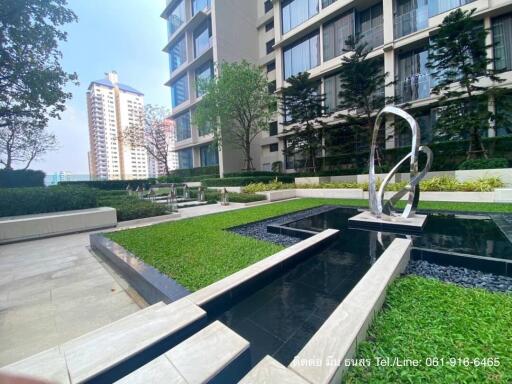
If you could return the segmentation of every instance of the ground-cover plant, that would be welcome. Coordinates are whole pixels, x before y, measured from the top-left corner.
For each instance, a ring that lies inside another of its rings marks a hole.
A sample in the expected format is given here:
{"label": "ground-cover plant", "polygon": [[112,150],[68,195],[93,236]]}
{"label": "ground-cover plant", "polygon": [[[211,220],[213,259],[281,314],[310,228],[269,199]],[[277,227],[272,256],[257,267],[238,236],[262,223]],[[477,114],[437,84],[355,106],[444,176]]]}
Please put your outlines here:
{"label": "ground-cover plant", "polygon": [[58,186],[54,187],[1,188],[0,190],[0,217],[53,212],[83,209],[97,207],[98,201],[96,190],[89,188],[81,187],[67,187]]}
{"label": "ground-cover plant", "polygon": [[[389,289],[383,309],[376,318],[371,328],[366,342],[360,344],[357,354],[358,359],[369,359],[372,365],[365,367],[351,367],[343,382],[350,383],[512,383],[512,356],[510,352],[512,307],[512,294],[493,293],[479,289],[465,288],[452,284],[415,276],[409,276],[397,280]],[[406,359],[414,359],[420,361],[421,366],[377,366],[376,358],[404,361]],[[437,366],[426,366],[437,363]]]}
{"label": "ground-cover plant", "polygon": [[[224,230],[231,227],[240,225],[326,204],[367,207],[367,200],[315,199],[299,199],[279,203],[262,205],[257,207],[165,223],[148,227],[110,233],[106,236],[120,244],[145,262],[153,266],[193,291],[208,285],[282,249],[280,246],[240,235]],[[512,212],[512,204],[420,202],[420,209],[499,212]]]}
{"label": "ground-cover plant", "polygon": [[[453,191],[476,192],[491,192],[496,188],[501,188],[505,186],[502,180],[498,177],[488,177],[465,181],[459,181],[453,177],[442,176],[444,177],[436,177],[420,182],[421,191],[443,191],[448,192]],[[311,189],[351,189],[358,188],[368,191],[368,183],[333,182],[305,184],[288,184],[273,181],[269,183],[252,183],[244,188],[244,192],[251,193],[284,189],[292,189],[296,188]],[[406,186],[406,182],[392,183],[387,186],[387,191],[397,191]],[[380,185],[381,180],[378,180],[377,184]]]}

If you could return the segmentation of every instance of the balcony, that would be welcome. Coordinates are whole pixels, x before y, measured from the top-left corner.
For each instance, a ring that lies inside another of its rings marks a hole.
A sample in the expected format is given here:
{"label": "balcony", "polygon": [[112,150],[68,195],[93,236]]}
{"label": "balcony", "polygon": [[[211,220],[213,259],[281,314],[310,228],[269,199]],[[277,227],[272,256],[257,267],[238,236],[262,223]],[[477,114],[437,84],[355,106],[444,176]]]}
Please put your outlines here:
{"label": "balcony", "polygon": [[394,21],[394,30],[395,38],[399,38],[423,29],[428,28],[429,7],[424,6],[400,15],[395,14]]}
{"label": "balcony", "polygon": [[399,79],[395,86],[395,94],[398,98],[401,103],[403,103],[426,98],[430,97],[430,91],[433,84],[431,76],[428,74],[417,74],[412,76],[405,79]]}
{"label": "balcony", "polygon": [[383,25],[380,25],[369,30],[361,33],[361,42],[366,42],[369,49],[373,49],[380,46],[384,44],[384,42]]}

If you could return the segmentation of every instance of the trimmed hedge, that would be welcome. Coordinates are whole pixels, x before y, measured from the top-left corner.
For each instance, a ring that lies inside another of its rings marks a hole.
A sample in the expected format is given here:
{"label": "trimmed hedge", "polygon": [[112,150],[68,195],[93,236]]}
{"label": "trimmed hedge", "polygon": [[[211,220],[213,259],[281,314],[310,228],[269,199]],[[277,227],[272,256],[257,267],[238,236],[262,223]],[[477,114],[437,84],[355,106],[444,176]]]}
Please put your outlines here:
{"label": "trimmed hedge", "polygon": [[135,180],[108,180],[86,181],[72,181],[60,182],[59,185],[64,186],[77,186],[88,187],[103,190],[125,190],[129,184],[135,190],[139,185],[143,185],[147,189],[151,185],[156,183],[156,179],[137,179]]}
{"label": "trimmed hedge", "polygon": [[[129,196],[125,194],[124,196],[117,194],[110,194],[111,192],[99,196],[98,202],[99,206],[103,206],[115,208],[117,213],[117,221],[123,221],[137,219],[156,216],[164,215],[169,213],[165,205],[155,203],[145,200],[141,200],[134,196]],[[120,191],[111,191],[115,193]]]}
{"label": "trimmed hedge", "polygon": [[292,175],[288,176],[289,175],[284,175],[280,176],[267,176],[245,177],[236,177],[217,179],[206,179],[202,181],[202,185],[209,187],[227,187],[246,186],[252,183],[268,183],[274,181],[277,177],[277,180],[286,183],[293,183],[295,178],[296,177]]}
{"label": "trimmed hedge", "polygon": [[489,158],[487,159],[475,159],[467,160],[460,164],[459,170],[466,170],[485,169],[508,168],[509,164],[508,160],[504,158]]}
{"label": "trimmed hedge", "polygon": [[97,191],[92,188],[55,186],[56,187],[40,187],[0,189],[0,217],[65,211],[98,207],[98,202]]}
{"label": "trimmed hedge", "polygon": [[45,174],[43,171],[27,170],[8,170],[4,169],[0,171],[0,188],[9,188],[32,187],[44,187],[44,182]]}
{"label": "trimmed hedge", "polygon": [[226,178],[237,177],[251,177],[270,176],[274,177],[278,176],[282,176],[284,174],[280,173],[273,172],[267,171],[241,171],[243,172],[232,173],[228,173],[224,174],[225,179]]}

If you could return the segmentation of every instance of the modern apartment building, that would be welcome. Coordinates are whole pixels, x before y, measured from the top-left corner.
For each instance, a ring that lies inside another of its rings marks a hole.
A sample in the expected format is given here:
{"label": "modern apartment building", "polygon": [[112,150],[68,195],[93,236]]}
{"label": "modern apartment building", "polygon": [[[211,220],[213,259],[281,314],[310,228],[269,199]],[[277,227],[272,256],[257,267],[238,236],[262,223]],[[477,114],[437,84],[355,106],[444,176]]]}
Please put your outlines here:
{"label": "modern apartment building", "polygon": [[117,73],[113,71],[106,74],[105,78],[90,83],[87,94],[87,101],[90,143],[89,162],[90,174],[92,178],[113,180],[120,179],[143,179],[148,177],[148,156],[146,150],[141,147],[131,147],[123,138],[125,131],[130,127],[139,126],[143,129],[141,123],[144,111],[144,95],[135,89],[119,82]]}
{"label": "modern apartment building", "polygon": [[[169,55],[170,80],[166,83],[171,89],[172,118],[176,125],[176,150],[180,169],[219,165],[221,173],[240,170],[243,165],[241,152],[225,144],[219,147],[213,146],[213,135],[203,134],[204,130],[192,123],[192,114],[201,97],[201,90],[197,87],[198,79],[210,79],[218,69],[215,64],[245,60],[256,63],[258,59],[257,12],[257,0],[168,0],[162,16],[168,22],[168,42],[164,49]],[[254,143],[254,163],[259,164],[259,142]]]}
{"label": "modern apartment building", "polygon": [[[396,83],[388,86],[383,91],[387,97],[397,97],[399,104],[407,103],[407,109],[413,112],[422,129],[422,142],[429,142],[432,139],[432,128],[436,119],[436,105],[438,97],[430,93],[434,83],[426,66],[428,40],[449,12],[459,8],[466,10],[476,8],[475,19],[481,20],[483,26],[491,31],[487,43],[493,43],[493,48],[488,50],[488,56],[493,59],[492,66],[502,72],[500,76],[506,81],[499,86],[512,88],[512,0],[255,0],[252,2],[256,8],[256,28],[253,32],[257,39],[257,59],[254,54],[244,51],[237,56],[259,64],[268,74],[269,90],[278,93],[286,86],[287,77],[306,71],[321,82],[321,91],[326,94],[326,106],[336,112],[340,88],[337,76],[343,56],[348,54],[343,43],[349,35],[359,33],[372,49],[368,57],[381,59],[383,71],[389,74],[388,80]],[[194,54],[194,31],[182,50],[176,45],[183,30],[196,29],[190,14],[193,4],[201,1],[192,1],[192,5],[183,0],[183,17],[178,16],[179,1],[171,1],[163,16],[169,18],[171,40],[167,48],[171,55],[171,86],[173,89],[173,96],[188,92],[193,83],[191,79],[200,72],[188,71],[187,92],[181,92],[178,86],[182,71],[190,65],[190,56],[174,54],[170,48]],[[269,131],[260,136],[259,169],[269,170],[276,166],[292,173],[300,159],[293,156],[284,156],[283,151],[288,145],[281,116],[276,116],[276,122],[270,124]],[[231,2],[229,26],[219,30],[217,20],[215,23],[217,29],[212,38],[212,45],[222,47],[230,43],[234,32],[236,37],[250,35],[246,29],[241,33],[231,28],[244,15],[243,20],[249,20],[245,1]],[[333,129],[327,130],[323,156],[338,156],[341,147],[346,151],[360,151],[366,144],[355,142],[354,148],[345,148],[343,123],[334,119],[327,120]],[[386,149],[410,144],[408,133],[397,132],[390,122],[386,143]],[[217,4],[224,4],[226,0],[213,0],[203,18],[215,18]],[[192,160],[187,163],[195,167],[207,164],[202,162],[199,149],[196,156],[189,155]],[[492,126],[487,136],[497,136],[506,134],[504,127]],[[174,106],[173,116],[180,117],[181,111],[198,100],[183,102],[184,107]],[[489,107],[499,115],[500,100],[490,100]],[[189,128],[183,130],[188,133],[182,137],[178,127],[178,146],[181,148],[180,139],[189,135]],[[175,20],[184,20],[179,27],[174,26]],[[183,57],[185,61],[173,60],[173,57]],[[218,62],[218,58],[212,54],[212,62]],[[188,128],[189,118],[183,118]],[[187,139],[194,143],[201,139]],[[245,45],[247,51],[252,46]]]}

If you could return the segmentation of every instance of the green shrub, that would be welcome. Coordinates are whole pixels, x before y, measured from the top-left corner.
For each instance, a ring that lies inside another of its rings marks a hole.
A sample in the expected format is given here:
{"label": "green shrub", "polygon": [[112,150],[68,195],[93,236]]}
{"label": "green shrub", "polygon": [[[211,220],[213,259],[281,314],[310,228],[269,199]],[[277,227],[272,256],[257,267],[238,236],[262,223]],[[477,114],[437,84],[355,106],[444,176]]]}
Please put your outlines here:
{"label": "green shrub", "polygon": [[44,187],[44,182],[45,174],[43,171],[27,170],[4,170],[0,170],[0,188],[9,188],[32,187]]}
{"label": "green shrub", "polygon": [[252,193],[269,191],[287,189],[294,189],[296,188],[295,184],[289,183],[286,184],[282,182],[278,181],[273,181],[269,183],[261,183],[263,182],[256,183],[252,183],[243,188],[244,193]]}
{"label": "green shrub", "polygon": [[122,196],[118,194],[107,194],[98,199],[99,206],[111,207],[116,209],[118,221],[123,221],[143,218],[164,215],[169,213],[165,204],[154,203],[146,200],[141,200],[134,196],[127,196],[129,195]]}
{"label": "green shrub", "polygon": [[224,174],[225,179],[226,178],[237,177],[250,177],[269,176],[275,177],[277,176],[281,176],[282,174],[274,172],[268,171],[241,171],[243,172],[233,173],[228,173]]}
{"label": "green shrub", "polygon": [[96,190],[89,188],[56,186],[54,187],[41,187],[0,189],[0,216],[12,216],[73,210],[91,208],[98,206],[98,199]]}
{"label": "green shrub", "polygon": [[285,175],[276,177],[272,176],[265,176],[243,177],[236,177],[217,179],[206,179],[202,181],[202,184],[209,187],[216,187],[239,186],[246,186],[252,183],[267,183],[271,182],[275,180],[287,183],[292,183],[296,177],[292,176]]}
{"label": "green shrub", "polygon": [[78,181],[60,182],[59,185],[66,186],[80,186],[94,188],[102,190],[125,190],[129,184],[133,190],[139,186],[143,186],[147,189],[151,185],[156,183],[156,179],[138,179],[136,180],[108,180],[86,181]]}
{"label": "green shrub", "polygon": [[261,201],[265,200],[267,198],[263,195],[254,194],[248,193],[229,193],[229,201],[235,203],[247,203]]}
{"label": "green shrub", "polygon": [[475,159],[467,160],[460,164],[459,169],[462,170],[483,169],[487,169],[506,168],[509,166],[509,161],[504,158],[491,158],[487,159]]}
{"label": "green shrub", "polygon": [[210,166],[208,167],[201,167],[186,169],[181,169],[172,171],[170,176],[175,176],[184,178],[195,177],[205,175],[218,175],[219,173],[219,166]]}

